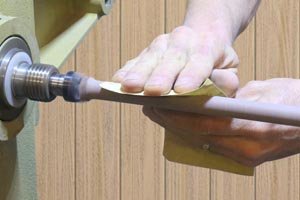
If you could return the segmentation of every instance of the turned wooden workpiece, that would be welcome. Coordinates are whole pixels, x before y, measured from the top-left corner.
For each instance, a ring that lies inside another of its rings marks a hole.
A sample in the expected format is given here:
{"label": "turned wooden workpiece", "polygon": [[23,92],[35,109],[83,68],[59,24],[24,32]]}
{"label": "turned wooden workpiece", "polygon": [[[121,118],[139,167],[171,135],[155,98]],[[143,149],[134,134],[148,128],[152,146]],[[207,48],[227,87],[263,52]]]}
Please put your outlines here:
{"label": "turned wooden workpiece", "polygon": [[143,92],[132,94],[121,91],[121,85],[117,83],[105,82],[100,82],[90,78],[86,83],[86,84],[83,96],[86,100],[96,99],[105,100],[156,107],[178,111],[196,113],[204,115],[228,117],[273,123],[296,126],[300,126],[300,108],[293,106],[281,105],[264,103],[260,103],[237,99],[219,96],[214,96],[211,91],[215,87],[211,81],[207,80],[198,90],[184,94],[177,94],[173,91],[164,96],[144,96]]}

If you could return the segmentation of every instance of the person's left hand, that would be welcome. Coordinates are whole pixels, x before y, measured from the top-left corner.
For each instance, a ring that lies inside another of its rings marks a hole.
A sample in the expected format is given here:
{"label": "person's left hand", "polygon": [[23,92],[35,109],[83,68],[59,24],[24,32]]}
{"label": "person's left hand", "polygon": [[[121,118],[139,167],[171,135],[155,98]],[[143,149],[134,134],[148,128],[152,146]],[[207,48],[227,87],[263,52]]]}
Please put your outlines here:
{"label": "person's left hand", "polygon": [[[193,145],[199,146],[210,151],[230,158],[247,166],[256,166],[264,162],[281,158],[300,152],[300,128],[296,127],[260,122],[245,120],[228,118],[210,117],[195,114],[171,111],[154,108],[148,108],[144,107],[144,112],[150,119],[187,140]],[[300,80],[292,79],[272,79],[265,81],[255,81],[251,82],[237,92],[236,98],[260,102],[300,106]]]}

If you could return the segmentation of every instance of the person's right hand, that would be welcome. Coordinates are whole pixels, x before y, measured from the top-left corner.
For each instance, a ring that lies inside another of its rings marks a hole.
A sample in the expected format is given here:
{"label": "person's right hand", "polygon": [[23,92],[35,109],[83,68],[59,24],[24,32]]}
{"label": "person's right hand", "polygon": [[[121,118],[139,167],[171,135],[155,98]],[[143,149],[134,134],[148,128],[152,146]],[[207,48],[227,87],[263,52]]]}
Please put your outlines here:
{"label": "person's right hand", "polygon": [[139,56],[127,62],[113,77],[113,81],[122,83],[122,89],[127,92],[139,92],[144,91],[146,95],[162,95],[168,93],[173,87],[176,93],[182,93],[191,91],[197,89],[206,79],[210,77],[214,83],[230,96],[233,96],[239,85],[238,77],[236,75],[239,62],[238,57],[231,45],[222,36],[222,31],[211,30],[208,26],[207,30],[203,29],[201,33],[196,32],[192,29],[186,26],[180,26],[170,33],[158,36],[149,47],[144,50]]}

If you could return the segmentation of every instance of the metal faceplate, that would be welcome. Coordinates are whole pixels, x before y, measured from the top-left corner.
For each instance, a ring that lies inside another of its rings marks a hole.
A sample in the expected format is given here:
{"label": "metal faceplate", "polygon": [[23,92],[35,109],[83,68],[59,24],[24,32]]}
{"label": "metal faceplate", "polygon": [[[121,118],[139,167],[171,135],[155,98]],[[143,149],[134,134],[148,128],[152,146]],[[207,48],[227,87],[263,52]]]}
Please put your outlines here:
{"label": "metal faceplate", "polygon": [[20,99],[15,98],[13,93],[11,77],[13,76],[14,71],[14,67],[23,63],[31,64],[32,62],[30,50],[26,43],[22,38],[18,37],[9,37],[1,44],[0,49],[0,120],[9,121],[15,119],[23,110],[26,103],[26,99]]}

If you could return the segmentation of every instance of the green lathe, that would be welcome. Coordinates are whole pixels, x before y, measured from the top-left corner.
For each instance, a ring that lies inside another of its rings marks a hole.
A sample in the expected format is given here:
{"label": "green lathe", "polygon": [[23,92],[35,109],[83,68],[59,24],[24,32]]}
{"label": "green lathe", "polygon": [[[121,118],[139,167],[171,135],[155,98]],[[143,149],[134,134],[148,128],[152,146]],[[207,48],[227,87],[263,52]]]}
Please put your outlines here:
{"label": "green lathe", "polygon": [[[0,0],[0,60],[5,60],[3,56],[9,56],[20,59],[26,63],[41,63],[54,66],[59,67],[63,64],[82,39],[95,24],[100,17],[108,13],[111,9],[113,2],[110,0]],[[38,120],[37,105],[29,100],[26,105],[16,106],[20,108],[9,108],[0,102],[0,144],[0,199],[13,199],[32,200],[37,198],[36,183],[35,148],[34,128]],[[11,99],[13,104],[23,104],[24,102]],[[0,82],[0,87],[8,87],[5,83],[6,79]],[[9,68],[7,62],[4,68],[2,65],[1,70]],[[6,73],[14,73],[6,69]]]}

